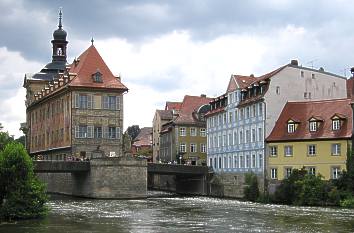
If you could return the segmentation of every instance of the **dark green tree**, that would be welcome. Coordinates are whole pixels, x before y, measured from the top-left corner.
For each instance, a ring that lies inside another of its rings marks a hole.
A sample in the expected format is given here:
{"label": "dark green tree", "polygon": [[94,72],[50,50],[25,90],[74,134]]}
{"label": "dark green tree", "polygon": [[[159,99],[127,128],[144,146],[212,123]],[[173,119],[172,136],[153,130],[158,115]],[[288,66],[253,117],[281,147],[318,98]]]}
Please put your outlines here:
{"label": "dark green tree", "polygon": [[133,126],[129,126],[126,131],[126,132],[131,138],[133,140],[137,137],[140,132],[140,128],[139,125],[131,125]]}
{"label": "dark green tree", "polygon": [[253,173],[247,173],[249,174],[245,174],[245,181],[246,185],[244,189],[244,198],[247,200],[251,201],[255,201],[258,199],[259,195],[259,190],[257,176]]}
{"label": "dark green tree", "polygon": [[45,186],[34,175],[32,161],[22,144],[14,142],[7,144],[3,151],[0,152],[0,218],[7,219],[20,219],[35,218],[43,216],[47,213],[47,208],[45,204],[47,200],[47,196],[45,192]]}

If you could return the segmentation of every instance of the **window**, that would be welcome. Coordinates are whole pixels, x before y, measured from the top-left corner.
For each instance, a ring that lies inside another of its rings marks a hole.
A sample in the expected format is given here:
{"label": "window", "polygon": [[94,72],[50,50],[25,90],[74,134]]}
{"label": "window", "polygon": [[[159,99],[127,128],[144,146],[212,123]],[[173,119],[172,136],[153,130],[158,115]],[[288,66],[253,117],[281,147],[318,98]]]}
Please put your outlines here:
{"label": "window", "polygon": [[100,126],[95,126],[94,129],[94,138],[102,138],[102,127]]}
{"label": "window", "polygon": [[341,144],[337,143],[333,144],[331,146],[331,154],[334,156],[339,156],[341,153]]}
{"label": "window", "polygon": [[117,132],[116,127],[108,127],[108,137],[109,139],[113,139],[118,138],[117,136]]}
{"label": "window", "polygon": [[229,122],[230,124],[233,120],[233,112],[229,112]]}
{"label": "window", "polygon": [[292,156],[293,154],[293,146],[291,146],[287,145],[289,146],[284,146],[284,155],[287,156]]}
{"label": "window", "polygon": [[339,119],[335,119],[333,120],[332,121],[332,130],[339,130],[340,128],[340,120]]}
{"label": "window", "polygon": [[250,130],[246,130],[246,143],[249,143],[251,139]]}
{"label": "window", "polygon": [[307,166],[308,174],[312,175],[316,175],[316,168],[314,167],[308,167]]}
{"label": "window", "polygon": [[304,92],[304,98],[307,99],[307,92]]}
{"label": "window", "polygon": [[311,156],[315,156],[316,154],[316,145],[315,145],[311,144],[313,145],[308,145],[308,155]]}
{"label": "window", "polygon": [[263,114],[263,107],[262,103],[259,103],[258,107],[259,105],[258,112],[259,110],[258,114],[261,115]]}
{"label": "window", "polygon": [[269,149],[269,155],[275,157],[273,156],[277,156],[277,146],[270,146]]}
{"label": "window", "polygon": [[191,143],[190,146],[190,152],[193,153],[197,152],[196,144],[195,143]]}
{"label": "window", "polygon": [[285,168],[284,174],[285,172],[284,176],[285,174],[285,178],[289,178],[292,172],[292,168],[289,167]]}
{"label": "window", "polygon": [[180,127],[179,130],[179,135],[182,136],[186,136],[186,128],[184,127]]}
{"label": "window", "polygon": [[340,168],[341,167],[332,167],[331,169],[331,173],[332,179],[337,179],[339,178],[341,173]]}
{"label": "window", "polygon": [[256,140],[256,129],[252,129],[252,142],[255,142]]}
{"label": "window", "polygon": [[245,158],[246,156],[246,163],[245,168],[249,168],[250,166],[250,155],[246,155]]}
{"label": "window", "polygon": [[92,76],[94,82],[101,83],[103,82],[102,77],[102,75],[97,69],[96,74],[95,72]]}
{"label": "window", "polygon": [[301,71],[301,77],[304,77],[304,71]]}
{"label": "window", "polygon": [[252,156],[252,160],[251,167],[254,168],[256,167],[256,156],[254,153]]}
{"label": "window", "polygon": [[[76,138],[86,138],[87,136],[87,126],[85,125],[78,125],[80,126],[76,126],[75,135]],[[52,131],[52,140],[54,137],[54,135]]]}
{"label": "window", "polygon": [[309,125],[309,129],[312,133],[313,132],[317,131],[317,122],[315,121],[310,121]]}
{"label": "window", "polygon": [[246,119],[250,118],[250,107],[246,107]]}
{"label": "window", "polygon": [[103,96],[103,107],[104,109],[115,110],[119,110],[120,108],[120,101],[119,96]]}
{"label": "window", "polygon": [[200,143],[200,149],[201,153],[206,153],[206,146],[203,142],[201,145]]}
{"label": "window", "polygon": [[88,100],[87,95],[78,95],[79,97],[79,108],[83,109],[87,108]]}
{"label": "window", "polygon": [[200,131],[200,136],[202,137],[206,137],[206,129],[205,128],[201,128]]}
{"label": "window", "polygon": [[240,135],[239,140],[239,144],[240,144],[244,143],[243,134],[243,133],[241,130],[239,133]]}
{"label": "window", "polygon": [[242,155],[240,155],[240,168],[244,168],[245,165],[244,160],[244,156]]}
{"label": "window", "polygon": [[196,136],[196,128],[190,128],[190,136]]}
{"label": "window", "polygon": [[236,154],[234,157],[234,168],[238,168],[239,167],[238,164],[238,158]]}
{"label": "window", "polygon": [[223,136],[223,144],[221,145],[226,146],[227,144],[227,137],[225,133]]}
{"label": "window", "polygon": [[278,85],[276,88],[276,94],[279,95],[280,95],[280,87]]}
{"label": "window", "polygon": [[288,123],[288,133],[293,133],[295,130],[295,124],[293,123]]}
{"label": "window", "polygon": [[222,159],[223,158],[219,157],[219,169],[223,168],[222,167]]}
{"label": "window", "polygon": [[233,137],[232,139],[233,134],[231,133],[229,133],[228,138],[228,145],[231,146],[233,142]]}
{"label": "window", "polygon": [[277,179],[278,178],[277,169],[278,168],[271,168],[271,179]]}
{"label": "window", "polygon": [[262,128],[258,128],[258,137],[259,141],[263,141],[263,137]]}
{"label": "window", "polygon": [[263,166],[263,155],[261,154],[259,154],[258,159],[259,159],[258,164],[258,168],[262,168]]}
{"label": "window", "polygon": [[186,151],[186,144],[185,143],[181,143],[180,146],[180,152],[185,153]]}

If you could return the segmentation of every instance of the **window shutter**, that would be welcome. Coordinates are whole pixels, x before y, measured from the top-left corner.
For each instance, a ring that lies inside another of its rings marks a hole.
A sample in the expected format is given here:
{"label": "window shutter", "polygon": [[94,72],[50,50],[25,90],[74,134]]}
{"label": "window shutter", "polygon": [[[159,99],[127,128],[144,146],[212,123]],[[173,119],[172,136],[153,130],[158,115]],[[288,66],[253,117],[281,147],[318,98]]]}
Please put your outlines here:
{"label": "window shutter", "polygon": [[75,98],[74,103],[75,108],[79,108],[79,94],[75,94]]}
{"label": "window shutter", "polygon": [[120,139],[120,127],[116,127],[116,137],[114,138],[119,139]]}
{"label": "window shutter", "polygon": [[103,109],[108,109],[109,107],[109,103],[108,100],[109,102],[108,98],[109,100],[108,96],[103,96]]}
{"label": "window shutter", "polygon": [[79,138],[79,126],[75,126],[75,138]]}
{"label": "window shutter", "polygon": [[103,131],[103,138],[109,138],[108,135],[109,137],[109,133],[108,128],[109,127],[106,126],[102,127]]}
{"label": "window shutter", "polygon": [[120,96],[116,96],[116,110],[120,110]]}
{"label": "window shutter", "polygon": [[93,107],[93,96],[92,95],[88,95],[87,98],[88,98],[87,103],[87,107],[88,109],[92,109]]}
{"label": "window shutter", "polygon": [[87,126],[87,138],[93,138],[93,128],[94,130],[93,126]]}

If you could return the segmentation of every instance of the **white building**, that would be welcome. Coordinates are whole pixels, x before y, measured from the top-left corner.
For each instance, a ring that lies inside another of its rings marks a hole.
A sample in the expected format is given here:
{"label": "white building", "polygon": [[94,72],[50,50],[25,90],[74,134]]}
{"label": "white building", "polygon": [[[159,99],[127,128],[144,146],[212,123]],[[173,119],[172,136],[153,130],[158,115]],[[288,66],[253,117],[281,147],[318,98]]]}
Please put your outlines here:
{"label": "white building", "polygon": [[260,174],[264,174],[265,168],[266,154],[264,140],[271,132],[285,104],[289,101],[303,101],[333,99],[346,98],[347,94],[346,83],[346,78],[326,72],[322,68],[317,70],[299,66],[297,61],[293,60],[288,64],[260,77],[248,76],[232,75],[226,93],[211,102],[211,110],[207,115],[208,161],[208,165],[213,167],[216,172],[234,172],[239,173],[252,172]]}

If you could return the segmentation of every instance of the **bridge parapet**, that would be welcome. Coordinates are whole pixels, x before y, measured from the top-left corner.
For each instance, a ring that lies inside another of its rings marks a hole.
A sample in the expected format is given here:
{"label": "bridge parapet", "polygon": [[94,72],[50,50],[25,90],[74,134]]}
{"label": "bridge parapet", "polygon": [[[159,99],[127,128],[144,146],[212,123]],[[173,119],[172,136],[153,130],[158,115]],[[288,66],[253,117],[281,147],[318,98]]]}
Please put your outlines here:
{"label": "bridge parapet", "polygon": [[86,172],[90,171],[90,162],[88,161],[34,161],[34,172],[39,173],[71,173],[82,172]]}
{"label": "bridge parapet", "polygon": [[164,164],[154,163],[148,163],[148,173],[162,174],[179,175],[184,175],[182,174],[189,175],[207,175],[209,171],[207,166],[203,166],[185,165]]}

